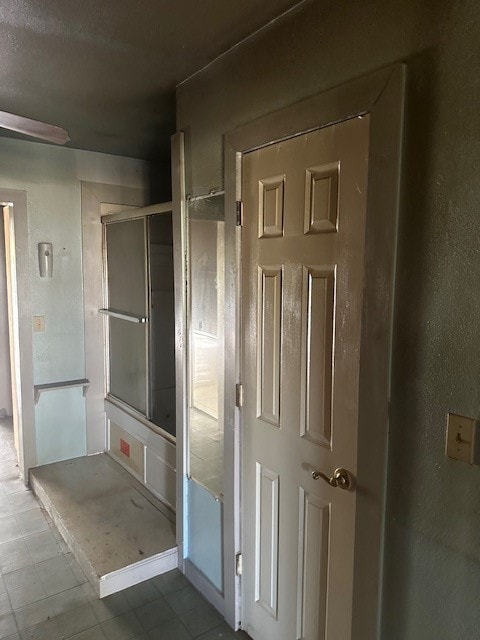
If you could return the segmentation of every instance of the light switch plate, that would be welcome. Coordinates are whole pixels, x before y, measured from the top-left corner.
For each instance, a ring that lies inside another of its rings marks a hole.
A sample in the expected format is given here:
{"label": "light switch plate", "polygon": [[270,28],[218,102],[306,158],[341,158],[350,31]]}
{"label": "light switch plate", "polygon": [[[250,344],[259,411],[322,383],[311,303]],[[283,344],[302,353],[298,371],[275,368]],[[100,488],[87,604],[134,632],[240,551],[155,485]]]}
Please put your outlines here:
{"label": "light switch plate", "polygon": [[451,458],[471,464],[474,464],[475,441],[476,431],[476,426],[477,420],[451,413],[447,413],[447,420],[446,449],[446,455]]}
{"label": "light switch plate", "polygon": [[45,330],[45,321],[44,316],[33,316],[33,331],[36,332],[44,332]]}

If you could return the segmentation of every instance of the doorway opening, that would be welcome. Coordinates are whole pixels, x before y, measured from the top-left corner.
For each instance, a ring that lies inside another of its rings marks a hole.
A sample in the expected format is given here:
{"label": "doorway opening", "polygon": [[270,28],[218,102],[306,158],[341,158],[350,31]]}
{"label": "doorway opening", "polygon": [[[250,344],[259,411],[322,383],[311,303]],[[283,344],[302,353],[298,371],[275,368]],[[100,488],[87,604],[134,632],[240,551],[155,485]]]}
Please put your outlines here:
{"label": "doorway opening", "polygon": [[0,454],[0,460],[3,461],[8,453],[12,453],[15,447],[13,433],[13,409],[11,375],[10,344],[8,320],[9,316],[8,309],[7,268],[7,263],[4,219],[2,206],[0,217],[0,338],[0,426],[4,445]]}
{"label": "doorway opening", "polygon": [[3,397],[0,401],[0,409],[6,420],[11,424],[15,453],[18,462],[20,477],[27,483],[27,472],[32,458],[35,454],[35,446],[29,448],[28,452],[25,451],[25,440],[31,444],[33,439],[34,423],[33,396],[33,373],[29,308],[29,287],[27,266],[28,260],[28,242],[26,212],[26,197],[20,192],[9,190],[0,191],[0,198],[4,196],[11,197],[10,201],[0,201],[1,232],[0,251],[0,285],[1,293],[0,306],[3,311],[0,327],[1,337],[0,349],[3,355],[1,364],[4,387],[0,386],[0,392]]}

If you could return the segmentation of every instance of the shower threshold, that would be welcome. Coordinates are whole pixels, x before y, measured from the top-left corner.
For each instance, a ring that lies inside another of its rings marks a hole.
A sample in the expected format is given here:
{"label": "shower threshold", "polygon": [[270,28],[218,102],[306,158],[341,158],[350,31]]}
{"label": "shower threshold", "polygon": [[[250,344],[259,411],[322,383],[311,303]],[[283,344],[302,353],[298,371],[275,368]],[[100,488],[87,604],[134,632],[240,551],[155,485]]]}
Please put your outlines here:
{"label": "shower threshold", "polygon": [[30,485],[40,502],[52,519],[100,598],[104,597],[177,567],[177,551],[175,535],[175,514],[107,454],[103,453],[36,467],[30,471]]}

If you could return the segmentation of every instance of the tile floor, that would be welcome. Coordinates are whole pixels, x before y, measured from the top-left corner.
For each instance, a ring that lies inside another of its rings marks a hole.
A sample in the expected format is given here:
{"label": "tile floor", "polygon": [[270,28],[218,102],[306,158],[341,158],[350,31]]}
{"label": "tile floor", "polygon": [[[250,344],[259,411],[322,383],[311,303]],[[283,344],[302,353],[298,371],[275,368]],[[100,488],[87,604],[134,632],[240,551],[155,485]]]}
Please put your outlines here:
{"label": "tile floor", "polygon": [[34,496],[19,479],[13,443],[12,422],[7,419],[0,422],[0,638],[6,640],[185,640],[192,638],[200,640],[230,640],[247,637],[240,633],[233,633],[216,612],[177,570],[173,571],[140,584],[102,600],[98,599],[58,532],[41,509]]}

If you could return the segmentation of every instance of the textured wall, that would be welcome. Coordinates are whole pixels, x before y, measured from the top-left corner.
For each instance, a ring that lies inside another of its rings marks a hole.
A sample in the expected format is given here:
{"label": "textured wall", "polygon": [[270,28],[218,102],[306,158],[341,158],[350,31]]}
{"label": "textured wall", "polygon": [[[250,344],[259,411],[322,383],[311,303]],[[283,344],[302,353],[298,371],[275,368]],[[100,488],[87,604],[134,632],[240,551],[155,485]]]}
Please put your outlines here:
{"label": "textured wall", "polygon": [[382,640],[454,640],[478,636],[480,625],[480,469],[444,458],[445,413],[449,410],[472,416],[480,415],[480,264],[479,181],[480,81],[480,3],[471,0],[435,2],[428,0],[401,0],[397,2],[316,0],[306,3],[300,11],[229,54],[178,89],[177,127],[186,131],[188,191],[199,193],[222,185],[222,134],[238,125],[393,62],[405,61],[408,75],[406,130],[394,326],[393,375],[383,610]]}
{"label": "textured wall", "polygon": [[[27,206],[30,254],[31,303],[32,315],[45,315],[45,333],[33,333],[34,380],[37,384],[85,377],[81,238],[80,184],[81,180],[137,187],[145,185],[147,165],[140,161],[102,154],[55,147],[42,144],[0,138],[0,187],[27,191]],[[38,464],[48,462],[83,455],[86,447],[85,404],[81,390],[73,389],[42,394],[35,411]],[[53,243],[54,261],[53,278],[39,278],[37,244],[44,241]]]}

